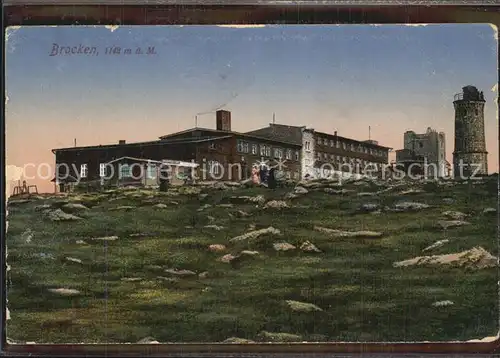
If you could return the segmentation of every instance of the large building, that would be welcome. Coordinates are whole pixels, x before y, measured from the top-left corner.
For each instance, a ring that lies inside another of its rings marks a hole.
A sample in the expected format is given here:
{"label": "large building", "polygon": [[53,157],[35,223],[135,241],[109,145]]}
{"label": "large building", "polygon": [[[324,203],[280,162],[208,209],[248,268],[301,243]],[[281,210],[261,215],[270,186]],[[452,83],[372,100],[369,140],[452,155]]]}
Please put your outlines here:
{"label": "large building", "polygon": [[[218,110],[216,114],[216,129],[195,128],[163,136],[154,141],[130,143],[120,140],[117,144],[53,149],[57,171],[54,179],[60,190],[66,190],[76,182],[103,184],[103,179],[116,181],[116,176],[109,176],[109,172],[116,163],[121,163],[118,173],[122,182],[134,185],[156,184],[145,178],[146,173],[157,172],[162,163],[171,163],[177,161],[177,165],[183,168],[194,169],[197,180],[242,180],[250,177],[252,166],[257,163],[271,166],[283,163],[280,168],[289,178],[300,179],[300,145],[283,140],[267,138],[244,133],[234,132],[231,127],[231,115],[230,111]],[[143,172],[141,176],[134,172]],[[130,168],[135,166],[135,171]]]}
{"label": "large building", "polygon": [[413,173],[424,174],[431,177],[443,177],[448,175],[449,164],[446,160],[445,140],[445,136],[444,132],[438,132],[428,126],[426,133],[418,134],[413,131],[406,131],[404,134],[404,149],[396,150],[396,165],[406,171],[410,171]]}
{"label": "large building", "polygon": [[485,101],[483,92],[479,92],[477,88],[469,85],[462,88],[462,92],[454,95],[455,123],[455,146],[453,154],[454,177],[468,177],[472,175],[484,175],[488,173],[487,155],[485,139],[484,118],[484,111]]}
{"label": "large building", "polygon": [[332,134],[321,132],[302,126],[292,126],[273,123],[266,127],[246,133],[263,137],[286,141],[301,146],[301,168],[302,178],[309,176],[315,178],[330,175],[334,173],[359,176],[370,175],[381,172],[388,163],[388,154],[391,148],[379,145],[378,142],[372,140],[362,141],[340,136],[336,132]]}

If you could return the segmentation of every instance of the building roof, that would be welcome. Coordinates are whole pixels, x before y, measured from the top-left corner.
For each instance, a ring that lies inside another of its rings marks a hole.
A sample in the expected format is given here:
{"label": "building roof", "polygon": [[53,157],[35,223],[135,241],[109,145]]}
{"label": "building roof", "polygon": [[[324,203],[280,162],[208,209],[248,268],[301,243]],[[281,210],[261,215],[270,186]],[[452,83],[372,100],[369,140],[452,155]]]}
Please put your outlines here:
{"label": "building roof", "polygon": [[197,127],[166,135],[160,137],[161,140],[167,139],[172,137],[188,133],[196,131],[200,131],[212,133],[220,135],[224,135],[225,134],[231,136],[237,136],[244,137],[257,140],[263,140],[272,141],[284,144],[290,145],[294,145],[298,146],[302,144],[300,143],[285,140],[278,138],[274,138],[256,133],[250,132],[244,132],[246,133],[231,131],[222,131],[214,129],[206,128]]}
{"label": "building roof", "polygon": [[200,166],[196,163],[183,161],[166,159],[162,160],[154,160],[146,158],[139,158],[127,156],[123,156],[123,157],[118,158],[108,162],[108,163],[105,164],[110,164],[116,162],[126,159],[133,160],[131,161],[150,163],[157,164],[174,165],[184,167],[196,167]]}
{"label": "building roof", "polygon": [[[275,124],[271,123],[269,126],[248,132],[253,135],[264,136],[271,138],[280,138],[284,140],[290,141],[297,144],[302,145],[302,131],[307,128],[304,126],[295,126],[279,124]],[[376,148],[391,149],[393,148],[365,141],[361,141],[354,139],[340,136],[324,132],[314,131],[316,133],[322,135],[331,137],[335,137],[342,140],[347,141],[358,143]]]}
{"label": "building roof", "polygon": [[118,142],[117,144],[101,145],[91,146],[71,147],[52,149],[53,154],[58,151],[88,150],[95,149],[102,149],[118,147],[131,146],[156,145],[184,144],[191,143],[196,143],[210,141],[219,140],[232,137],[227,135],[220,137],[213,137],[191,138],[186,139],[186,138],[166,140],[161,140],[138,142],[119,144]]}

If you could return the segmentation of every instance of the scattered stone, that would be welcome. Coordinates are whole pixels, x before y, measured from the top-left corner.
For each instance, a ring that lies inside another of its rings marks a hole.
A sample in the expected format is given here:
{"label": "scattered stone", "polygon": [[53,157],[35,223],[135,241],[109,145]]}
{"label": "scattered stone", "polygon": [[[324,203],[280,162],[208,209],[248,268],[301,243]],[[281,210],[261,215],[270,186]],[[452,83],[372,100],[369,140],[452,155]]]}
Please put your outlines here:
{"label": "scattered stone", "polygon": [[273,246],[276,251],[287,251],[296,249],[297,248],[293,245],[286,242],[280,242],[278,243],[274,243]]}
{"label": "scattered stone", "polygon": [[356,194],[358,195],[356,196],[375,196],[379,193],[377,192],[360,192]]}
{"label": "scattered stone", "polygon": [[294,311],[299,312],[306,312],[323,311],[321,308],[315,305],[310,303],[306,303],[298,301],[291,300],[287,300],[286,302],[290,308]]}
{"label": "scattered stone", "polygon": [[198,276],[201,280],[202,279],[208,278],[209,274],[206,270],[205,272],[200,273]]}
{"label": "scattered stone", "polygon": [[53,207],[49,204],[42,204],[44,205],[39,205],[34,208],[36,212],[37,211],[44,211],[49,210]]}
{"label": "scattered stone", "polygon": [[75,296],[80,295],[80,291],[79,291],[75,289],[59,288],[57,289],[49,289],[49,292],[65,296]]}
{"label": "scattered stone", "polygon": [[23,199],[20,199],[16,200],[9,200],[8,205],[9,206],[16,206],[21,204],[30,203],[31,201],[32,200]]}
{"label": "scattered stone", "polygon": [[145,337],[137,342],[136,344],[159,344],[160,342],[151,337]]}
{"label": "scattered stone", "polygon": [[449,300],[444,300],[446,301],[438,301],[433,303],[432,306],[436,307],[449,306],[454,304],[455,303]]}
{"label": "scattered stone", "polygon": [[224,208],[232,208],[233,206],[233,204],[218,204],[217,207]]}
{"label": "scattered stone", "polygon": [[442,220],[438,221],[438,224],[441,228],[446,230],[447,229],[453,227],[459,227],[467,225],[470,225],[470,223],[466,221],[460,220],[451,220],[447,221],[445,220]]}
{"label": "scattered stone", "polygon": [[228,241],[233,242],[234,242],[246,240],[254,240],[260,237],[260,236],[269,234],[274,235],[281,235],[281,234],[280,230],[273,227],[269,227],[263,229],[252,231],[242,235],[233,238]]}
{"label": "scattered stone", "polygon": [[70,257],[66,257],[65,259],[70,262],[79,263],[77,264],[82,264],[82,260],[75,258]]}
{"label": "scattered stone", "polygon": [[223,230],[224,228],[223,226],[213,225],[208,225],[204,226],[204,228],[211,229],[213,229],[217,231]]}
{"label": "scattered stone", "polygon": [[462,252],[442,255],[422,256],[407,260],[396,262],[392,265],[395,267],[399,267],[427,265],[449,265],[459,267],[465,267],[478,269],[494,267],[498,267],[498,258],[493,256],[482,247],[475,247],[475,248]]}
{"label": "scattered stone", "polygon": [[288,333],[277,332],[273,332],[261,331],[257,336],[258,340],[261,341],[272,343],[276,343],[297,342],[301,342],[302,340],[302,336],[294,334]]}
{"label": "scattered stone", "polygon": [[362,238],[378,238],[383,236],[383,233],[371,231],[346,231],[316,226],[313,228],[317,231],[323,232],[336,237]]}
{"label": "scattered stone", "polygon": [[53,221],[73,221],[79,220],[83,219],[79,217],[72,214],[66,213],[60,209],[56,209],[56,210],[49,212],[48,215],[49,219]]}
{"label": "scattered stone", "polygon": [[456,220],[461,220],[465,219],[468,215],[464,213],[457,211],[446,211],[442,213],[443,216]]}
{"label": "scattered stone", "polygon": [[215,221],[215,217],[211,216],[206,216],[209,221]]}
{"label": "scattered stone", "polygon": [[284,199],[287,200],[291,200],[296,198],[300,196],[299,195],[292,193],[287,193],[286,195],[285,193]]}
{"label": "scattered stone", "polygon": [[168,207],[167,205],[162,203],[157,203],[159,204],[154,205],[154,207],[160,209],[164,209]]}
{"label": "scattered stone", "polygon": [[254,343],[256,342],[248,339],[247,339],[236,337],[230,337],[223,341],[222,343],[229,344],[249,344]]}
{"label": "scattered stone", "polygon": [[175,283],[179,282],[179,280],[178,278],[166,277],[160,276],[155,277],[159,280],[169,283]]}
{"label": "scattered stone", "polygon": [[259,252],[257,251],[244,250],[240,252],[240,255],[254,256],[259,255]]}
{"label": "scattered stone", "polygon": [[28,227],[21,235],[21,239],[27,243],[30,243],[34,236],[34,232],[29,228]]}
{"label": "scattered stone", "polygon": [[260,204],[266,203],[265,202],[266,200],[264,196],[263,195],[259,195],[254,197],[249,197],[249,199],[248,200],[253,203]]}
{"label": "scattered stone", "polygon": [[367,204],[362,204],[359,209],[360,212],[374,212],[379,210],[380,209],[380,205],[373,203],[365,203]]}
{"label": "scattered stone", "polygon": [[299,195],[307,194],[308,192],[309,191],[305,188],[301,186],[296,186],[294,190],[294,194]]}
{"label": "scattered stone", "polygon": [[208,196],[208,194],[204,193],[203,194],[199,194],[198,198],[200,199],[198,200],[203,200],[207,198]]}
{"label": "scattered stone", "polygon": [[135,282],[143,280],[142,278],[138,277],[125,277],[120,279],[122,280],[120,281],[131,282]]}
{"label": "scattered stone", "polygon": [[113,211],[129,211],[135,208],[134,206],[119,206],[115,208],[111,208],[108,210]]}
{"label": "scattered stone", "polygon": [[342,195],[347,194],[351,192],[352,192],[352,190],[340,189],[328,188],[324,188],[323,190],[325,193],[337,195]]}
{"label": "scattered stone", "polygon": [[493,214],[497,212],[497,209],[491,207],[489,208],[485,208],[482,213],[485,214]]}
{"label": "scattered stone", "polygon": [[408,189],[410,190],[405,190],[397,194],[400,195],[407,195],[424,193],[426,191],[419,189]]}
{"label": "scattered stone", "polygon": [[91,240],[108,241],[113,241],[118,240],[119,237],[117,236],[107,236],[105,237],[101,237],[91,238]]}
{"label": "scattered stone", "polygon": [[236,256],[231,254],[227,254],[223,256],[217,260],[224,263],[230,263],[238,257]]}
{"label": "scattered stone", "polygon": [[314,252],[321,253],[322,251],[309,241],[306,241],[301,244],[300,249],[301,250],[305,252]]}
{"label": "scattered stone", "polygon": [[241,218],[245,217],[249,217],[250,215],[250,214],[242,210],[238,210],[235,214],[237,217]]}
{"label": "scattered stone", "polygon": [[73,212],[84,211],[89,210],[89,208],[82,204],[78,203],[68,203],[64,205],[63,204],[62,209],[65,211]]}
{"label": "scattered stone", "polygon": [[442,201],[447,204],[452,204],[456,201],[452,198],[443,198]]}
{"label": "scattered stone", "polygon": [[198,210],[199,212],[212,207],[213,206],[209,204],[205,204],[198,209],[197,208],[197,212]]}
{"label": "scattered stone", "polygon": [[449,240],[447,239],[443,240],[440,240],[429,246],[423,249],[423,252],[429,251],[442,246],[449,242]]}
{"label": "scattered stone", "polygon": [[86,245],[87,243],[85,241],[81,240],[77,240],[75,243],[79,245]]}
{"label": "scattered stone", "polygon": [[412,202],[400,202],[395,205],[395,209],[398,211],[416,211],[429,208],[431,206],[429,205],[424,203]]}
{"label": "scattered stone", "polygon": [[185,277],[190,276],[196,275],[196,273],[192,271],[188,270],[167,269],[166,269],[165,272],[173,275]]}
{"label": "scattered stone", "polygon": [[264,207],[265,208],[281,209],[285,208],[289,208],[288,202],[276,200],[272,200],[272,201],[267,202]]}
{"label": "scattered stone", "polygon": [[214,252],[221,252],[226,250],[226,246],[221,244],[213,244],[208,247],[209,251]]}

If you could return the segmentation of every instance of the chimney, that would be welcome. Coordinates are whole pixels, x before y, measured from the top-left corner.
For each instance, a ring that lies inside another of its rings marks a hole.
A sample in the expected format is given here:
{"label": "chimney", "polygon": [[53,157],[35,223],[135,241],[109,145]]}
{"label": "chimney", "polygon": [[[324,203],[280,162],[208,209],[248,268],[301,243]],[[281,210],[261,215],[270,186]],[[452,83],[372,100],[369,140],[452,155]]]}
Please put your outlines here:
{"label": "chimney", "polygon": [[216,129],[220,131],[231,131],[231,112],[226,110],[219,110],[217,111],[216,112]]}
{"label": "chimney", "polygon": [[337,131],[334,131],[334,136],[337,136]]}
{"label": "chimney", "polygon": [[119,140],[119,145],[122,145],[126,143],[126,140]]}

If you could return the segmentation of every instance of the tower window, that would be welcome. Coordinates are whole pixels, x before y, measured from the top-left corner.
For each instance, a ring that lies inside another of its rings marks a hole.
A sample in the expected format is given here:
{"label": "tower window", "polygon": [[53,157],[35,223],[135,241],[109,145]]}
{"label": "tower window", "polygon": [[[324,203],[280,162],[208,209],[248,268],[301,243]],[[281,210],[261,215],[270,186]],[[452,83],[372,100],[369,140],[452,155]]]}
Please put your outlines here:
{"label": "tower window", "polygon": [[476,116],[479,115],[479,111],[476,107],[475,109],[475,114]]}

